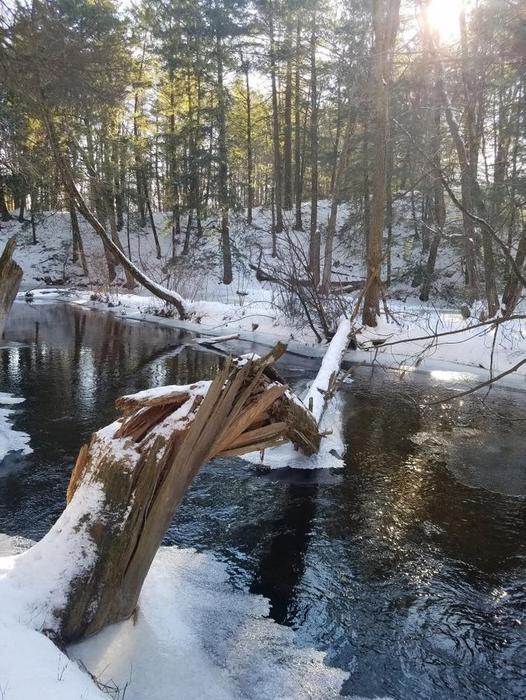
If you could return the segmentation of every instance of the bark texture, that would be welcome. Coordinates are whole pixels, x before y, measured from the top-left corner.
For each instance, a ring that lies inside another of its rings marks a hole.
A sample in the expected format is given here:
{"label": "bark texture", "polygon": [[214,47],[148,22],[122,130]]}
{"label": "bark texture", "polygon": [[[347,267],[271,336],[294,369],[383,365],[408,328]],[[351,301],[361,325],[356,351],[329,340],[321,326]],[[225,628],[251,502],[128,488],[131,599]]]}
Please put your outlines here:
{"label": "bark texture", "polygon": [[19,288],[23,273],[21,268],[12,258],[13,253],[16,246],[16,241],[13,236],[7,242],[0,258],[0,338],[2,337],[6,321]]}

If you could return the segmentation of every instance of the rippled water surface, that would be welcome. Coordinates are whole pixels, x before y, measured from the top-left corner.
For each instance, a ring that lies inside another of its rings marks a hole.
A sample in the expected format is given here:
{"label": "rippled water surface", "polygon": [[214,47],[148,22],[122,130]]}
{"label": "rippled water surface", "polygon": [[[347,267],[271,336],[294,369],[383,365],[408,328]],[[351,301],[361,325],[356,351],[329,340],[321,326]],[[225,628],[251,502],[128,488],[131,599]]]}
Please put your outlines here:
{"label": "rippled water surface", "polygon": [[[493,392],[483,404],[479,397],[467,397],[463,403],[422,405],[444,397],[454,388],[416,375],[399,376],[377,369],[354,369],[354,382],[345,392],[345,434],[349,448],[345,469],[340,472],[260,472],[238,460],[218,460],[206,466],[194,483],[169,530],[166,541],[213,552],[228,563],[233,585],[269,597],[273,618],[297,629],[304,643],[328,650],[330,662],[351,672],[343,693],[365,697],[388,696],[399,699],[526,698],[526,405],[521,393]],[[107,314],[59,304],[33,306],[17,303],[6,331],[8,346],[0,350],[0,390],[27,398],[15,411],[15,428],[29,432],[34,453],[28,456],[9,455],[0,467],[0,532],[39,539],[62,511],[71,464],[81,444],[97,429],[114,418],[113,400],[121,394],[164,383],[181,383],[213,376],[222,360],[217,354],[180,346],[189,339],[180,332],[144,323],[125,322]],[[282,370],[293,384],[301,385],[314,371],[307,363],[289,359]]]}

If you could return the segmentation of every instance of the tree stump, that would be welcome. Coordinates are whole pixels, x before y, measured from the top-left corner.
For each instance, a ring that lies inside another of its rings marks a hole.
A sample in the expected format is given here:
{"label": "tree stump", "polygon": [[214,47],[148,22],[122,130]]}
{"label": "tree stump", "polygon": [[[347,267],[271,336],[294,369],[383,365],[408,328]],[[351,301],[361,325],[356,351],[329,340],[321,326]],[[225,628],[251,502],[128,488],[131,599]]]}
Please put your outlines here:
{"label": "tree stump", "polygon": [[[55,548],[59,539],[68,538],[68,552],[78,552],[79,562],[71,570],[70,578],[60,573],[60,599],[47,602],[51,619],[49,633],[58,643],[65,644],[93,634],[108,624],[128,618],[135,610],[143,582],[177,507],[190,483],[204,464],[218,455],[238,455],[289,441],[309,455],[319,450],[320,436],[315,418],[290,391],[271,365],[287,348],[279,343],[267,357],[229,359],[213,381],[203,381],[185,386],[161,387],[118,399],[116,404],[122,415],[116,422],[94,434],[89,443],[81,448],[71,478],[67,494],[68,506],[55,526],[37,546],[36,559],[46,558],[46,547]],[[25,556],[32,557],[32,549]]]}
{"label": "tree stump", "polygon": [[3,334],[5,323],[17,294],[23,274],[21,267],[12,259],[13,252],[16,246],[16,240],[13,236],[7,242],[3,252],[0,258],[0,339]]}

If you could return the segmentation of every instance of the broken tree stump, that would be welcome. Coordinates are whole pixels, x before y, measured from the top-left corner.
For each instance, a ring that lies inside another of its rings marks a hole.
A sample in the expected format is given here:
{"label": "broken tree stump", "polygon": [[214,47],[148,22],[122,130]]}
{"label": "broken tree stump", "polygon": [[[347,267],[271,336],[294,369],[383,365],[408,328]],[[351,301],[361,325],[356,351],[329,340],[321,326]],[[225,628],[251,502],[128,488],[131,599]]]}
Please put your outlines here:
{"label": "broken tree stump", "polygon": [[206,462],[218,455],[239,455],[290,441],[307,455],[319,450],[320,435],[315,418],[290,391],[271,365],[285,352],[286,346],[278,344],[265,358],[229,359],[213,381],[203,381],[185,386],[160,387],[123,397],[116,402],[122,418],[94,434],[89,443],[81,448],[68,487],[66,509],[48,535],[24,555],[27,567],[35,549],[35,567],[45,555],[46,550],[60,548],[67,539],[67,552],[78,552],[78,564],[56,571],[60,596],[52,595],[45,603],[47,632],[62,645],[93,634],[108,624],[128,618],[135,610],[143,582],[178,505],[192,480]]}
{"label": "broken tree stump", "polygon": [[16,246],[16,239],[12,236],[7,242],[0,258],[0,338],[2,337],[6,321],[14,301],[18,292],[23,273],[21,268],[12,258],[13,253]]}

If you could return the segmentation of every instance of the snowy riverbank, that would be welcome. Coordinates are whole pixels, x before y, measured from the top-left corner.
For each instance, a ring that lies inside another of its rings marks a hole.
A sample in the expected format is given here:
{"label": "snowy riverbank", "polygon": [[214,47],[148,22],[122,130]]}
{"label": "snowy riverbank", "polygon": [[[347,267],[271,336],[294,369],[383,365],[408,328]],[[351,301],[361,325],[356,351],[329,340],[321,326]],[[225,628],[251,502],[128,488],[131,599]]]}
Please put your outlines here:
{"label": "snowy riverbank", "polygon": [[[464,319],[460,312],[449,309],[437,309],[411,303],[392,302],[389,308],[395,319],[382,317],[376,329],[359,329],[356,337],[360,348],[345,352],[344,360],[348,365],[358,363],[370,364],[375,363],[385,368],[398,371],[402,374],[413,371],[431,373],[434,379],[446,382],[481,382],[508,370],[526,356],[526,318],[501,323],[496,330],[491,324],[483,325],[475,318]],[[32,292],[31,303],[49,303],[61,300],[88,308],[107,311],[125,319],[183,329],[196,334],[214,337],[235,333],[244,343],[240,350],[246,351],[246,342],[262,348],[273,346],[278,340],[287,343],[289,352],[304,358],[320,361],[326,350],[326,343],[318,343],[312,332],[304,328],[299,331],[283,316],[264,301],[252,306],[249,314],[243,306],[214,301],[187,302],[193,318],[184,321],[163,315],[164,304],[150,296],[117,292],[105,296],[103,300],[93,300],[90,292],[76,290],[52,289],[39,289]],[[499,382],[499,386],[511,389],[526,390],[526,368],[524,364],[517,372],[506,376]],[[236,352],[236,341],[231,341],[223,346]],[[18,295],[18,303],[26,302],[25,292]]]}
{"label": "snowy riverbank", "polygon": [[[144,585],[136,618],[111,626],[92,638],[69,648],[67,657],[43,635],[31,628],[31,610],[0,605],[0,694],[7,700],[99,700],[110,697],[129,700],[166,700],[168,695],[193,700],[239,700],[250,697],[271,700],[278,698],[322,700],[336,698],[347,673],[324,665],[324,653],[300,646],[292,629],[277,624],[268,618],[268,601],[261,596],[232,591],[225,566],[209,554],[170,547],[160,549]],[[18,555],[0,557],[0,590],[3,600],[12,595],[7,574],[18,566]],[[0,552],[21,548],[16,538],[1,538]],[[97,678],[100,690],[75,661],[80,663]],[[24,586],[27,598],[34,587],[29,579]],[[42,557],[42,571],[53,562]]]}
{"label": "snowy riverbank", "polygon": [[[101,242],[85,222],[80,221],[90,276],[86,277],[71,259],[71,233],[68,213],[49,212],[42,215],[37,227],[37,244],[33,246],[30,227],[14,220],[2,225],[0,244],[10,235],[17,235],[17,258],[24,269],[23,288],[36,301],[60,297],[85,306],[109,310],[124,317],[182,328],[199,334],[218,335],[235,332],[245,341],[268,347],[279,339],[288,343],[289,351],[305,357],[322,358],[324,350],[305,320],[295,311],[279,286],[257,278],[254,265],[286,273],[291,241],[285,238],[278,242],[283,255],[271,258],[271,218],[269,209],[257,208],[252,226],[248,226],[241,214],[232,214],[231,227],[234,278],[231,285],[221,284],[221,252],[214,220],[209,221],[202,239],[196,239],[189,254],[182,255],[181,241],[176,248],[177,258],[173,260],[168,214],[156,213],[162,255],[157,259],[151,232],[132,226],[125,247],[134,262],[154,281],[173,289],[185,299],[190,318],[186,321],[166,317],[165,305],[138,287],[135,294],[123,293],[121,276],[111,285],[105,277],[105,265]],[[405,372],[419,370],[441,373],[436,378],[484,381],[511,368],[526,355],[526,319],[502,323],[497,330],[489,326],[478,326],[481,304],[472,304],[470,317],[466,319],[460,311],[464,292],[461,268],[462,249],[454,235],[445,238],[438,252],[436,279],[429,302],[420,302],[413,274],[421,258],[420,242],[415,237],[409,200],[403,198],[396,203],[392,258],[392,283],[389,289],[389,317],[383,313],[377,329],[361,329],[358,320],[355,324],[359,350],[346,353],[345,362],[373,362]],[[343,283],[363,279],[365,272],[360,243],[360,231],[354,228],[352,210],[345,203],[339,208],[333,279]],[[505,377],[502,386],[526,389],[526,368],[523,364],[517,374]],[[293,245],[304,251],[308,243],[308,233],[289,232]],[[356,292],[340,296],[340,306],[351,311],[356,300]],[[322,225],[329,214],[329,201],[319,201],[319,219]],[[413,339],[452,332],[456,334],[418,340]],[[450,212],[452,235],[456,228],[454,212]],[[524,300],[515,311],[524,315]],[[309,205],[303,205],[305,218],[309,213]],[[292,223],[287,214],[285,224],[292,229]]]}

